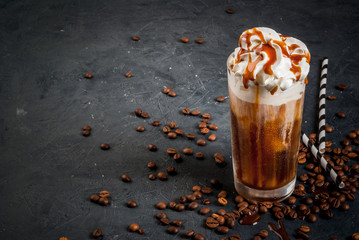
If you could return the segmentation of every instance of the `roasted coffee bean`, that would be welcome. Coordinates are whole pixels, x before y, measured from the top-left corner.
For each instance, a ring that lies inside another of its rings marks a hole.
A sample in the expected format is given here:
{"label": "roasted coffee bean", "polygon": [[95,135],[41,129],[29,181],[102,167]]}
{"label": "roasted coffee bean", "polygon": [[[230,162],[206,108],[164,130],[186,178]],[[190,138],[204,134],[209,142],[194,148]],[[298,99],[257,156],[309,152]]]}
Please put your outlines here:
{"label": "roasted coffee bean", "polygon": [[140,132],[144,132],[145,131],[145,127],[143,126],[138,126],[136,129],[136,131]]}
{"label": "roasted coffee bean", "polygon": [[142,109],[138,108],[137,109],[136,108],[134,112],[136,116],[140,117],[142,112]]}
{"label": "roasted coffee bean", "polygon": [[304,173],[305,174],[301,174],[299,177],[299,179],[303,182],[307,181],[309,177],[308,176],[308,175]]}
{"label": "roasted coffee bean", "polygon": [[309,233],[310,231],[310,227],[305,225],[301,225],[303,226],[299,227],[299,230],[305,233]]}
{"label": "roasted coffee bean", "polygon": [[171,130],[169,126],[164,126],[162,130],[164,133],[170,133],[171,131]]}
{"label": "roasted coffee bean", "polygon": [[322,211],[325,211],[329,209],[330,205],[326,202],[322,203],[321,202],[320,206],[319,206]]}
{"label": "roasted coffee bean", "polygon": [[240,236],[236,234],[234,234],[228,238],[230,239],[228,240],[242,240]]}
{"label": "roasted coffee bean", "polygon": [[199,159],[204,159],[204,154],[201,152],[197,152],[195,155],[196,158]]}
{"label": "roasted coffee bean", "polygon": [[169,139],[173,139],[177,138],[177,134],[174,132],[169,132],[167,136],[168,136]]}
{"label": "roasted coffee bean", "polygon": [[200,191],[196,191],[192,194],[197,198],[195,199],[199,199],[198,200],[203,198],[203,196],[201,192]]}
{"label": "roasted coffee bean", "polygon": [[352,132],[348,134],[348,137],[351,139],[355,139],[357,136],[358,135],[354,132]]}
{"label": "roasted coffee bean", "polygon": [[263,205],[259,207],[259,212],[264,214],[265,213],[269,212],[268,211],[267,207]]}
{"label": "roasted coffee bean", "polygon": [[94,78],[92,77],[94,76],[93,73],[89,72],[85,74],[84,77],[88,79]]}
{"label": "roasted coffee bean", "polygon": [[130,38],[134,41],[138,41],[140,39],[139,36],[135,36],[137,35],[133,36]]}
{"label": "roasted coffee bean", "polygon": [[133,223],[129,226],[128,230],[129,228],[129,231],[134,232],[138,231],[139,229],[139,225],[137,223]]}
{"label": "roasted coffee bean", "polygon": [[202,190],[201,189],[201,187],[199,186],[193,186],[192,189],[193,192],[198,191]]}
{"label": "roasted coffee bean", "polygon": [[150,115],[146,112],[142,112],[141,115],[142,118],[148,118],[149,116]]}
{"label": "roasted coffee bean", "polygon": [[195,235],[193,239],[196,240],[205,240],[205,238],[202,234],[198,233],[196,234]]}
{"label": "roasted coffee bean", "polygon": [[339,111],[339,113],[338,111],[336,115],[341,118],[345,118],[346,116],[346,115],[343,111]]}
{"label": "roasted coffee bean", "polygon": [[231,8],[227,8],[229,9],[226,9],[226,13],[231,14],[235,13],[233,12],[235,11]]}
{"label": "roasted coffee bean", "polygon": [[221,165],[225,163],[225,161],[223,155],[219,153],[215,153],[214,156],[214,160],[215,158],[216,163]]}
{"label": "roasted coffee bean", "polygon": [[164,88],[162,92],[165,94],[168,94],[171,90],[171,89],[167,87],[165,88]]}
{"label": "roasted coffee bean", "polygon": [[223,216],[227,213],[226,212],[224,209],[219,209],[217,212],[218,215]]}
{"label": "roasted coffee bean", "polygon": [[176,209],[175,208],[177,204],[176,202],[172,201],[168,204],[168,208],[172,209]]}
{"label": "roasted coffee bean", "polygon": [[284,218],[284,213],[281,211],[276,211],[275,213],[275,217],[279,220],[283,218]]}
{"label": "roasted coffee bean", "polygon": [[221,198],[220,197],[226,198],[228,194],[227,191],[223,190],[221,191],[217,194],[217,198]]}
{"label": "roasted coffee bean", "polygon": [[131,182],[131,177],[129,175],[125,174],[124,174],[121,176],[121,180],[124,182]]}
{"label": "roasted coffee bean", "polygon": [[198,38],[197,40],[196,38],[196,43],[201,44],[205,41],[204,40],[203,38]]}
{"label": "roasted coffee bean", "polygon": [[310,237],[304,232],[299,230],[298,229],[297,234],[301,239],[309,240]]}
{"label": "roasted coffee bean", "polygon": [[317,206],[315,205],[311,207],[311,212],[317,214],[320,212],[320,208]]}
{"label": "roasted coffee bean", "polygon": [[289,218],[291,219],[295,219],[299,216],[298,215],[296,211],[292,211],[288,213]]}
{"label": "roasted coffee bean", "polygon": [[219,200],[217,200],[219,204],[223,206],[227,205],[228,202],[225,198],[221,197],[219,198],[217,199]]}
{"label": "roasted coffee bean", "polygon": [[100,198],[100,196],[96,195],[92,195],[91,197],[90,195],[90,200],[93,202],[98,202],[98,201]]}
{"label": "roasted coffee bean", "polygon": [[207,127],[207,123],[202,121],[198,126],[199,129],[203,129]]}
{"label": "roasted coffee bean", "polygon": [[327,218],[333,218],[334,214],[333,216],[333,213],[331,209],[328,209],[324,211],[324,216]]}
{"label": "roasted coffee bean", "polygon": [[167,218],[167,214],[164,212],[160,212],[156,214],[156,218],[158,219]]}
{"label": "roasted coffee bean", "polygon": [[182,37],[181,40],[181,42],[186,43],[190,42],[189,41],[189,38],[187,37]]}
{"label": "roasted coffee bean", "polygon": [[257,235],[261,237],[263,239],[267,238],[269,236],[269,232],[266,230],[261,230]]}
{"label": "roasted coffee bean", "polygon": [[167,206],[168,205],[164,202],[159,202],[156,204],[156,208],[162,210],[166,208]]}
{"label": "roasted coffee bean", "polygon": [[167,148],[167,152],[169,155],[173,155],[177,153],[177,150],[173,148],[169,148],[168,150]]}
{"label": "roasted coffee bean", "polygon": [[175,206],[175,210],[180,212],[185,210],[185,205],[183,204],[178,204]]}
{"label": "roasted coffee bean", "polygon": [[103,150],[109,150],[110,149],[110,145],[108,143],[104,143],[100,145],[100,148]]}
{"label": "roasted coffee bean", "polygon": [[328,96],[326,97],[330,100],[335,100],[336,98],[336,96]]}
{"label": "roasted coffee bean", "polygon": [[185,195],[181,195],[183,196],[180,196],[179,201],[181,203],[186,203],[187,201],[187,197]]}
{"label": "roasted coffee bean", "polygon": [[[196,200],[196,196],[194,194],[190,194],[187,196],[187,200],[190,202],[192,202]],[[196,190],[195,192],[197,192]]]}
{"label": "roasted coffee bean", "polygon": [[187,138],[192,140],[195,139],[195,134],[191,133],[188,133],[186,136]]}
{"label": "roasted coffee bean", "polygon": [[212,217],[216,220],[218,221],[219,225],[224,225],[226,223],[226,219],[222,216],[218,214],[213,213],[211,216]]}
{"label": "roasted coffee bean", "polygon": [[172,226],[170,226],[167,230],[168,233],[171,234],[177,234],[179,231],[178,227]]}
{"label": "roasted coffee bean", "polygon": [[348,211],[350,209],[350,205],[347,203],[343,203],[341,207],[341,210],[346,211]]}
{"label": "roasted coffee bean", "polygon": [[263,239],[259,236],[257,235],[253,237],[253,240],[261,240]]}
{"label": "roasted coffee bean", "polygon": [[244,201],[244,198],[242,196],[238,195],[236,196],[234,201],[237,203],[240,203]]}
{"label": "roasted coffee bean", "polygon": [[141,235],[145,233],[146,232],[142,229],[139,229],[138,231],[139,235],[140,233]]}
{"label": "roasted coffee bean", "polygon": [[285,214],[283,215],[288,215],[291,211],[292,210],[290,206],[284,206],[286,207],[282,207],[282,212]]}
{"label": "roasted coffee bean", "polygon": [[91,135],[91,131],[89,130],[83,130],[82,133],[83,136],[90,136]]}
{"label": "roasted coffee bean", "polygon": [[138,207],[137,206],[137,205],[136,201],[131,200],[126,203],[127,207],[132,208]]}
{"label": "roasted coffee bean", "polygon": [[288,196],[287,202],[288,204],[292,205],[296,203],[296,198],[294,196],[290,196],[289,198]]}
{"label": "roasted coffee bean", "polygon": [[169,124],[169,127],[172,129],[176,128],[176,123],[173,121],[172,120]]}
{"label": "roasted coffee bean", "polygon": [[196,116],[197,116],[201,114],[201,111],[199,110],[193,110],[192,112],[191,110],[191,115]]}
{"label": "roasted coffee bean", "polygon": [[202,202],[203,205],[207,205],[211,203],[212,202],[208,199],[204,199]]}
{"label": "roasted coffee bean", "polygon": [[177,95],[176,92],[175,93],[172,89],[168,94],[168,96],[173,97],[175,97]]}
{"label": "roasted coffee bean", "polygon": [[188,209],[190,210],[194,210],[198,208],[199,206],[200,205],[196,202],[192,202],[188,205]]}
{"label": "roasted coffee bean", "polygon": [[184,148],[183,151],[184,154],[187,155],[193,155],[193,153],[192,149],[188,148]]}
{"label": "roasted coffee bean", "polygon": [[346,146],[350,145],[350,140],[348,139],[344,139],[342,142],[343,145]]}
{"label": "roasted coffee bean", "polygon": [[307,218],[305,219],[309,220],[307,221],[313,223],[317,221],[317,216],[314,214],[309,214]]}
{"label": "roasted coffee bean", "polygon": [[202,117],[207,119],[211,118],[211,114],[207,113],[203,113],[205,114],[202,114]]}
{"label": "roasted coffee bean", "polygon": [[157,146],[153,144],[149,144],[147,147],[149,151],[157,151],[158,150]]}
{"label": "roasted coffee bean", "polygon": [[209,141],[215,141],[216,139],[216,135],[215,134],[211,134],[208,138]]}
{"label": "roasted coffee bean", "polygon": [[184,233],[184,237],[189,238],[193,237],[195,233],[195,231],[193,230],[188,230]]}
{"label": "roasted coffee bean", "polygon": [[341,201],[335,198],[333,198],[333,200],[331,202],[331,206],[334,208],[339,208],[341,204]]}
{"label": "roasted coffee bean", "polygon": [[205,194],[209,194],[212,193],[213,190],[209,187],[202,187],[201,190],[201,192]]}
{"label": "roasted coffee bean", "polygon": [[127,72],[125,75],[125,77],[129,78],[132,77],[132,72]]}
{"label": "roasted coffee bean", "polygon": [[336,86],[337,88],[338,89],[342,91],[343,91],[348,87],[344,84],[341,83]]}
{"label": "roasted coffee bean", "polygon": [[333,128],[331,126],[327,125],[325,127],[325,131],[329,133],[333,132]]}
{"label": "roasted coffee bean", "polygon": [[155,174],[151,174],[148,176],[149,180],[155,180],[156,179],[156,175]]}
{"label": "roasted coffee bean", "polygon": [[203,128],[199,131],[203,134],[205,134],[209,133],[210,130],[209,129],[205,127],[206,128]]}
{"label": "roasted coffee bean", "polygon": [[148,163],[147,166],[147,167],[151,169],[155,169],[156,167],[156,163],[153,161],[152,161]]}
{"label": "roasted coffee bean", "polygon": [[171,175],[175,175],[176,173],[176,171],[174,167],[172,166],[166,168],[166,172]]}
{"label": "roasted coffee bean", "polygon": [[162,181],[168,180],[167,179],[167,174],[163,172],[158,172],[157,174],[157,178]]}
{"label": "roasted coffee bean", "polygon": [[181,220],[173,220],[170,224],[177,227],[181,227],[183,223],[183,221]]}
{"label": "roasted coffee bean", "polygon": [[98,201],[99,204],[105,206],[106,206],[110,203],[108,198],[106,197],[100,197]]}
{"label": "roasted coffee bean", "polygon": [[184,108],[183,110],[182,108],[182,113],[185,115],[189,115],[191,112],[189,108]]}
{"label": "roasted coffee bean", "polygon": [[109,197],[110,196],[110,192],[105,190],[104,190],[99,193],[99,197]]}
{"label": "roasted coffee bean", "polygon": [[177,135],[183,135],[184,133],[184,131],[180,129],[176,129],[175,132]]}
{"label": "roasted coffee bean", "polygon": [[217,232],[220,234],[227,234],[229,232],[229,228],[225,226],[221,226],[217,228]]}
{"label": "roasted coffee bean", "polygon": [[95,238],[99,238],[98,237],[102,236],[102,230],[100,229],[96,229],[92,232],[92,236]]}
{"label": "roasted coffee bean", "polygon": [[200,209],[199,213],[202,215],[206,215],[207,214],[211,211],[210,208],[204,208]]}
{"label": "roasted coffee bean", "polygon": [[356,233],[352,234],[352,239],[355,240],[359,240],[359,233]]}
{"label": "roasted coffee bean", "polygon": [[216,98],[216,101],[218,102],[222,102],[227,98],[225,96],[220,96]]}
{"label": "roasted coffee bean", "polygon": [[308,205],[314,204],[313,203],[313,199],[309,197],[308,197],[304,199],[304,203]]}
{"label": "roasted coffee bean", "polygon": [[212,217],[207,217],[206,222],[206,226],[209,228],[213,229],[218,227],[219,226],[219,222]]}
{"label": "roasted coffee bean", "polygon": [[160,125],[160,121],[156,121],[158,120],[152,122],[152,126],[159,126]]}
{"label": "roasted coffee bean", "polygon": [[210,120],[206,118],[202,118],[201,121],[207,124],[210,124]]}

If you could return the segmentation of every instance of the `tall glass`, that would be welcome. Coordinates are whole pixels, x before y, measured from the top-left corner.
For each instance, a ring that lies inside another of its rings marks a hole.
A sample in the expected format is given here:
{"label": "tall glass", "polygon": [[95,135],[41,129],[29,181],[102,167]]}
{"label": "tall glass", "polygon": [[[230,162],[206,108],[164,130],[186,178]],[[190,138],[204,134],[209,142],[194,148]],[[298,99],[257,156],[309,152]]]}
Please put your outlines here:
{"label": "tall glass", "polygon": [[234,57],[234,53],[232,53],[227,60],[229,97],[230,101],[232,153],[234,176],[234,183],[237,192],[248,199],[253,199],[259,201],[280,201],[285,199],[293,192],[295,185],[297,169],[297,158],[300,142],[302,116],[305,88],[305,83],[298,82],[288,89],[283,91],[270,92],[263,87],[259,86],[253,86],[246,89],[235,77],[234,73],[230,69],[229,64]]}

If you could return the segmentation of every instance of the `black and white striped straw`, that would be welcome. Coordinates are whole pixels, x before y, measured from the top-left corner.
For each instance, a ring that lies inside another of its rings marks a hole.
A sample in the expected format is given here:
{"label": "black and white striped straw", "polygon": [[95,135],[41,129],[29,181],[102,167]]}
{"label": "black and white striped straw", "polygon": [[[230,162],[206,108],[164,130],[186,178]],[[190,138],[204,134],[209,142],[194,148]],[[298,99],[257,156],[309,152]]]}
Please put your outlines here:
{"label": "black and white striped straw", "polygon": [[320,90],[319,95],[319,135],[318,139],[319,145],[319,152],[323,154],[325,151],[325,123],[326,125],[325,116],[325,108],[326,90],[327,76],[328,58],[325,57],[322,61],[321,72]]}
{"label": "black and white striped straw", "polygon": [[306,146],[310,149],[315,158],[319,161],[320,161],[321,166],[329,173],[332,179],[337,185],[339,188],[343,188],[345,185],[337,174],[332,167],[319,152],[317,148],[311,143],[309,139],[304,132],[303,134],[302,132],[302,140]]}

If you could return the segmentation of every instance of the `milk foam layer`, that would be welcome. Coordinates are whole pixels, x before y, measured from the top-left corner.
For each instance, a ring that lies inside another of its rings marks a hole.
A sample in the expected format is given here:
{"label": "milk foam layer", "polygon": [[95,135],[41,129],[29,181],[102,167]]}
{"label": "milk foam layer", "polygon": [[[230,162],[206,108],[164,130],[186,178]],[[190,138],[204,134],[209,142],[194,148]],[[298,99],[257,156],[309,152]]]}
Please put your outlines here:
{"label": "milk foam layer", "polygon": [[306,45],[302,42],[294,38],[282,35],[269,28],[259,27],[244,31],[239,40],[239,47],[235,49],[234,56],[229,62],[230,70],[234,75],[235,79],[239,82],[241,86],[247,88],[256,85],[262,86],[273,93],[279,91],[284,91],[291,88],[292,85],[306,83],[306,78],[308,74],[309,70],[310,55]]}
{"label": "milk foam layer", "polygon": [[256,90],[251,88],[256,88],[257,86],[250,86],[247,88],[245,88],[234,72],[230,68],[230,63],[234,61],[235,53],[232,53],[229,57],[227,61],[228,79],[228,85],[229,91],[233,93],[236,97],[242,100],[247,102],[252,103],[256,102],[256,97],[258,97],[258,104],[266,104],[270,105],[277,106],[284,104],[290,101],[296,100],[302,97],[305,91],[305,86],[304,82],[297,82],[285,91],[277,91],[273,94],[269,91],[263,86],[258,86],[259,92],[257,96]]}

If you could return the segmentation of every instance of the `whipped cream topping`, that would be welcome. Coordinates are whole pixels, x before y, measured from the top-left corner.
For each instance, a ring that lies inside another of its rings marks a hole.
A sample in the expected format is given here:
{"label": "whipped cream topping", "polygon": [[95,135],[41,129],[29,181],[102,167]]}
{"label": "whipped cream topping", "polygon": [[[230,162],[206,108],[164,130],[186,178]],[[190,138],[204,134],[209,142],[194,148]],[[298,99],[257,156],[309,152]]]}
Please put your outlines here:
{"label": "whipped cream topping", "polygon": [[245,88],[255,85],[263,86],[273,94],[279,89],[283,91],[289,88],[297,82],[302,82],[307,83],[307,77],[309,70],[310,54],[305,44],[299,40],[294,38],[282,35],[269,28],[259,27],[244,31],[239,39],[239,47],[235,49],[235,55],[230,63],[230,70],[235,74],[235,78],[241,82]]}

